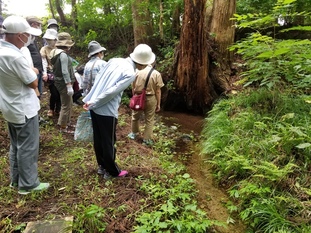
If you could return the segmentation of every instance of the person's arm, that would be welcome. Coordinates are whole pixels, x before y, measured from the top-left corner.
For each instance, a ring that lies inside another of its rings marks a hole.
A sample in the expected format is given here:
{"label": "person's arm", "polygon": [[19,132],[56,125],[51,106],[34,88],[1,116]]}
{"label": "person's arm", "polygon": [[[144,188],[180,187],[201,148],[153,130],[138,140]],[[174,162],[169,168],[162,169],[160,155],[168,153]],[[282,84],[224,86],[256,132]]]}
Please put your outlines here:
{"label": "person's arm", "polygon": [[61,53],[59,58],[60,58],[62,73],[64,81],[68,87],[68,85],[72,85],[71,80],[70,73],[68,69],[68,65],[70,61],[67,54],[65,53]]}
{"label": "person's arm", "polygon": [[47,69],[48,63],[46,57],[41,56],[43,57],[42,58],[43,72],[42,79],[45,81],[47,81],[48,78],[47,73]]}
{"label": "person's arm", "polygon": [[36,90],[38,86],[38,79],[35,80],[27,85],[29,87]]}
{"label": "person's arm", "polygon": [[161,88],[157,88],[155,94],[157,102],[156,108],[156,112],[159,112],[160,111],[161,97]]}
{"label": "person's arm", "polygon": [[89,103],[88,106],[89,106],[89,110],[97,108],[105,104],[122,92],[134,81],[135,77],[135,75],[130,76],[126,75],[120,79],[119,80],[115,85],[109,88],[98,96],[97,97],[94,101],[93,103]]}

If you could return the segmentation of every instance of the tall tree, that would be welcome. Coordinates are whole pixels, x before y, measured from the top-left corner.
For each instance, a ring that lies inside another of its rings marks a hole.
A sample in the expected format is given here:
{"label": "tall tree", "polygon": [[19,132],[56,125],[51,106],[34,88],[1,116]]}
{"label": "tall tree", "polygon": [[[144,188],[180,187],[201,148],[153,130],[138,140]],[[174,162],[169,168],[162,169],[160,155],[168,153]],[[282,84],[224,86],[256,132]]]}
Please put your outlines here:
{"label": "tall tree", "polygon": [[210,33],[213,37],[215,42],[215,54],[214,59],[213,66],[210,73],[212,78],[214,82],[222,92],[230,91],[230,84],[231,66],[233,59],[233,52],[230,52],[228,48],[234,43],[234,36],[235,32],[234,21],[230,20],[233,16],[236,10],[236,0],[214,0],[212,12],[209,29]]}
{"label": "tall tree", "polygon": [[216,93],[213,88],[213,85],[209,76],[209,62],[208,55],[207,32],[205,25],[205,6],[206,0],[199,0],[195,1],[191,0],[184,0],[184,11],[182,27],[179,46],[176,51],[177,53],[177,62],[172,76],[175,77],[175,84],[177,88],[183,95],[188,109],[199,110],[203,110],[210,105],[216,96]]}
{"label": "tall tree", "polygon": [[[233,43],[234,37],[234,29],[230,20],[235,10],[235,0],[214,0],[212,14],[210,18],[205,15],[209,12],[206,7],[210,0],[184,0],[184,12],[180,42],[176,50],[176,58],[172,76],[174,77],[175,85],[178,91],[184,97],[187,108],[199,112],[206,112],[218,96],[224,92],[230,90],[229,80],[230,78],[230,62],[232,57],[228,51],[228,46]],[[216,35],[214,41],[207,37],[209,33],[207,25],[207,20],[210,24],[210,27]],[[213,50],[216,44],[216,52]]]}
{"label": "tall tree", "polygon": [[153,47],[152,37],[153,35],[153,29],[152,18],[148,6],[149,8],[149,0],[134,0],[132,3],[133,26],[134,36],[134,44],[136,45],[141,43],[145,43]]}

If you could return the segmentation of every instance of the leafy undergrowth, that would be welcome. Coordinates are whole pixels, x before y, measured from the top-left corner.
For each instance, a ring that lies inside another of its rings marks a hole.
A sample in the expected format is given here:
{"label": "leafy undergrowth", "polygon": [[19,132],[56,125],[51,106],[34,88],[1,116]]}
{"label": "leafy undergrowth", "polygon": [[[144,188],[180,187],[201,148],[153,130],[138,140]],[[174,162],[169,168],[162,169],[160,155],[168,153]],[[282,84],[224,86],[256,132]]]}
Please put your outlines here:
{"label": "leafy undergrowth", "polygon": [[311,232],[311,224],[310,220],[311,210],[311,162],[310,158],[311,150],[311,138],[310,115],[311,110],[310,97],[291,92],[271,90],[262,88],[258,90],[248,90],[217,103],[206,119],[206,125],[203,130],[204,139],[202,152],[206,154],[206,161],[213,164],[216,177],[220,183],[228,188],[232,201],[227,203],[229,210],[239,213],[240,217],[252,227],[248,232],[285,233],[298,233]]}
{"label": "leafy undergrowth", "polygon": [[[55,126],[58,119],[50,119],[47,124],[40,125],[40,141],[39,174],[41,182],[50,182],[51,186],[47,191],[40,193],[32,193],[26,196],[19,195],[16,189],[10,188],[8,151],[9,141],[5,121],[0,117],[1,132],[0,137],[1,146],[0,169],[0,232],[21,232],[25,227],[27,222],[39,220],[52,220],[70,216],[74,216],[73,232],[123,232],[204,232],[215,225],[224,225],[222,223],[208,219],[205,212],[199,209],[196,202],[196,193],[193,180],[185,171],[185,167],[174,159],[175,154],[174,149],[176,141],[181,135],[176,127],[167,127],[159,121],[155,130],[156,140],[153,148],[143,147],[141,138],[134,141],[127,138],[130,128],[130,113],[128,107],[121,107],[117,132],[117,161],[120,167],[129,171],[129,175],[124,178],[106,180],[97,174],[97,167],[92,144],[74,141],[72,136],[59,133]],[[73,119],[77,119],[78,114],[83,111],[81,107],[75,105]],[[40,116],[46,116],[47,110],[43,106]],[[45,98],[40,105],[47,106]]]}

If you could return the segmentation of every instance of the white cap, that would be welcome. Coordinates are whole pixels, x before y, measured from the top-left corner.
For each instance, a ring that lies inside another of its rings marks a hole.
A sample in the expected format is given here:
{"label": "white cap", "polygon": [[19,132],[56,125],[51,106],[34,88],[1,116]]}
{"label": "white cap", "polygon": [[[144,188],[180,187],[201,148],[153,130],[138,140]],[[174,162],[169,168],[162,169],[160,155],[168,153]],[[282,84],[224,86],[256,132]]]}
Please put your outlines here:
{"label": "white cap", "polygon": [[42,33],[43,32],[39,29],[34,28],[30,26],[26,19],[20,16],[16,16],[12,15],[13,16],[8,16],[3,22],[3,32],[6,33],[10,33],[14,34],[19,33],[27,33],[36,36],[40,36]]}
{"label": "white cap", "polygon": [[57,36],[58,32],[54,29],[47,29],[43,37],[45,39],[56,40],[57,38]]}
{"label": "white cap", "polygon": [[135,62],[142,65],[147,65],[152,64],[155,60],[155,55],[152,51],[152,50],[148,45],[144,44],[139,44],[139,45],[135,47],[134,51],[130,54],[131,59]]}

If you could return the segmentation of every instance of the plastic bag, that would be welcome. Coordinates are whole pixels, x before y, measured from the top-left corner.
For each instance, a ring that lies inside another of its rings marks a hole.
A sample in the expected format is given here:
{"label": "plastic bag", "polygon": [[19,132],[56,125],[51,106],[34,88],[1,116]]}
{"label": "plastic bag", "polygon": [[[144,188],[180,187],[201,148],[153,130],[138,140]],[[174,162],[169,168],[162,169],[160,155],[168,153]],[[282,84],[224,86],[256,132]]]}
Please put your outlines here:
{"label": "plastic bag", "polygon": [[74,140],[78,141],[93,142],[93,130],[91,118],[89,110],[88,112],[82,112],[79,116],[76,125],[74,136]]}

